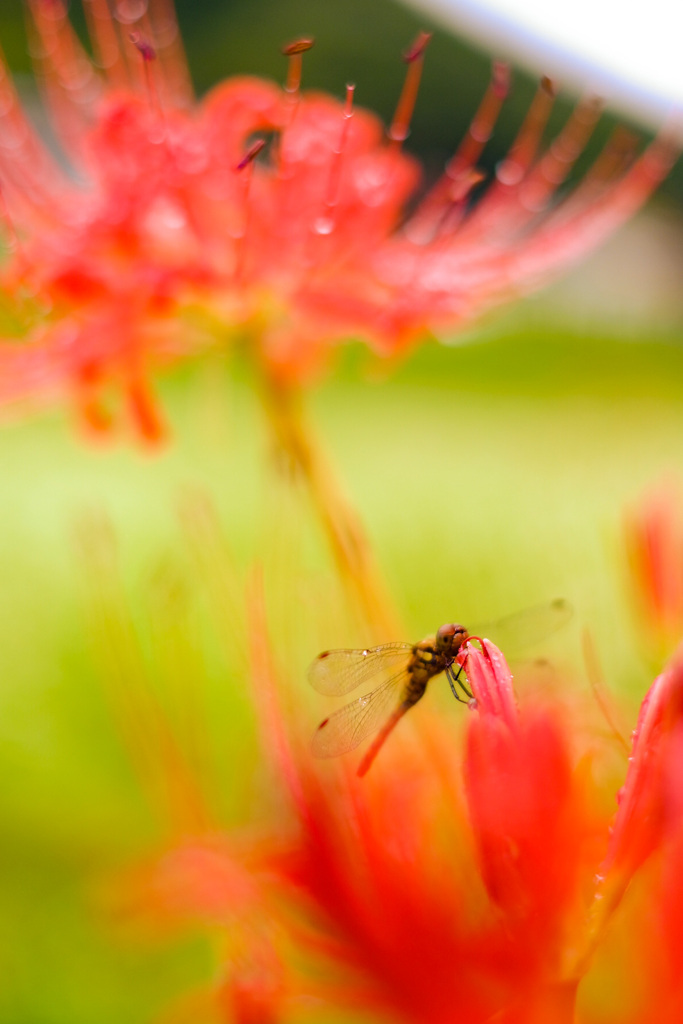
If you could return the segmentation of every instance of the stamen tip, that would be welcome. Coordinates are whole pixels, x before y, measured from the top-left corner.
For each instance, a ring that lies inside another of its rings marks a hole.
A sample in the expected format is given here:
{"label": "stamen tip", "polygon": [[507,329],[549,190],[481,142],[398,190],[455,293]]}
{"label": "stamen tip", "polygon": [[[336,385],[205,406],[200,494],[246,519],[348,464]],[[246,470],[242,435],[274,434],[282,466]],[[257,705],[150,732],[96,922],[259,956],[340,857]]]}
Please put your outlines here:
{"label": "stamen tip", "polygon": [[315,40],[313,37],[303,37],[283,46],[281,51],[283,55],[288,57],[300,55],[309,50],[313,47]]}
{"label": "stamen tip", "polygon": [[421,31],[409,48],[403,53],[402,58],[405,63],[410,64],[416,61],[422,57],[434,33]]}
{"label": "stamen tip", "polygon": [[141,33],[134,31],[129,34],[129,38],[146,62],[150,62],[155,60],[157,56],[155,48],[152,45]]}
{"label": "stamen tip", "polygon": [[583,112],[585,119],[589,122],[599,117],[604,107],[604,102],[603,98],[597,95],[589,94],[579,105],[579,109]]}
{"label": "stamen tip", "polygon": [[557,87],[555,83],[551,78],[547,76],[542,76],[540,84],[542,89],[547,93],[549,97],[554,98],[557,94]]}
{"label": "stamen tip", "polygon": [[257,139],[248,149],[241,161],[237,164],[235,170],[240,172],[256,159],[266,145],[266,139]]}
{"label": "stamen tip", "polygon": [[492,86],[496,96],[500,99],[505,99],[509,91],[511,79],[509,65],[501,61],[496,61],[493,63],[492,76]]}

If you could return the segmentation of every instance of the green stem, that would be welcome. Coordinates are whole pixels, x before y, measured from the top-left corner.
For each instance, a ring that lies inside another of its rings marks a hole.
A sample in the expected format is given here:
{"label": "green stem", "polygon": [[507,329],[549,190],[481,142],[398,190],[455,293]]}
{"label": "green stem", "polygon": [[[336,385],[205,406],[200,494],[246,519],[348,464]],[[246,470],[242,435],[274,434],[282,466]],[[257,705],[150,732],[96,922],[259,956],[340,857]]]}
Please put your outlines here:
{"label": "green stem", "polygon": [[361,614],[366,623],[381,640],[401,635],[399,620],[383,585],[366,535],[359,518],[348,502],[331,471],[329,463],[313,440],[303,416],[299,394],[286,385],[270,380],[265,389],[265,406],[276,443],[305,482],[343,584],[353,605]]}

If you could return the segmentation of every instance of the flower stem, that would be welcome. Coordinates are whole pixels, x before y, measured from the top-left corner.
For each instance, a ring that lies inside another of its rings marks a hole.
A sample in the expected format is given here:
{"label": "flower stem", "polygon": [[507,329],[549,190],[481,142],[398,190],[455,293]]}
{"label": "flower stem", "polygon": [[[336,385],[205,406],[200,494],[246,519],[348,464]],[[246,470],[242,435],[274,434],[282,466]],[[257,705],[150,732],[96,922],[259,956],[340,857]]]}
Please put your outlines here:
{"label": "flower stem", "polygon": [[614,913],[620,904],[628,886],[628,876],[618,876],[614,879],[600,882],[588,911],[584,944],[570,969],[572,976],[578,979],[582,978],[589,970],[596,952],[602,941]]}
{"label": "flower stem", "polygon": [[348,502],[332,472],[329,462],[313,439],[302,411],[300,394],[291,387],[271,378],[266,382],[265,405],[270,426],[278,449],[287,459],[290,465],[304,480],[343,585],[352,604],[373,632],[380,638],[386,639],[401,635],[398,615],[392,607],[375,562],[370,544],[358,516]]}

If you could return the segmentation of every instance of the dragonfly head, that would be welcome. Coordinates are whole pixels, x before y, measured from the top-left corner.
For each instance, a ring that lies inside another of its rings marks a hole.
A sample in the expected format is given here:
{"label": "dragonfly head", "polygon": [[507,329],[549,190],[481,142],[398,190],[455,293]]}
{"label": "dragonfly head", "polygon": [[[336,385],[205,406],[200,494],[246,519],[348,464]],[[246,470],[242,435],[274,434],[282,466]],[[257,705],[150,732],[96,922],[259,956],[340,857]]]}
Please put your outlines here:
{"label": "dragonfly head", "polygon": [[455,656],[469,634],[463,625],[450,623],[443,625],[439,628],[436,634],[436,648],[439,653]]}

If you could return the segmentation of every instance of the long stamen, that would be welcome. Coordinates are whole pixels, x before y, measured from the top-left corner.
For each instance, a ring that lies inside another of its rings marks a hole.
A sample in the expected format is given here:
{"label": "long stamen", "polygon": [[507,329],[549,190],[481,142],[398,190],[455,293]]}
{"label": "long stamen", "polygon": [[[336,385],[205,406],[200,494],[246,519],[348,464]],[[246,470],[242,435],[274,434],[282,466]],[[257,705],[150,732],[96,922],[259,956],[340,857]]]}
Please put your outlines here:
{"label": "long stamen", "polygon": [[237,250],[235,268],[235,277],[239,280],[243,279],[246,263],[246,251],[247,237],[250,220],[250,194],[254,162],[266,145],[266,139],[257,139],[248,149],[243,157],[235,168],[235,172],[242,173],[243,189],[242,199],[243,213],[242,225],[236,237]]}
{"label": "long stamen", "polygon": [[617,126],[604,147],[583,179],[579,191],[589,190],[597,190],[617,178],[630,163],[634,156],[638,145],[638,136],[622,126]]}
{"label": "long stamen", "polygon": [[455,154],[446,167],[446,173],[448,177],[456,179],[466,170],[473,166],[479,158],[484,147],[491,137],[501,106],[509,91],[510,83],[509,69],[506,63],[494,62],[491,80],[467,133]]}
{"label": "long stamen", "polygon": [[[464,199],[467,193],[480,179],[474,165],[491,135],[500,109],[509,89],[509,68],[501,62],[494,62],[491,80],[466,134],[455,154],[447,164],[443,174],[424,199],[407,227],[408,236],[417,243],[424,244],[441,232],[446,222],[451,220],[453,205]],[[459,195],[461,187],[466,191]]]}
{"label": "long stamen", "polygon": [[111,10],[113,27],[116,34],[121,64],[124,69],[128,88],[135,89],[140,87],[144,74],[141,68],[138,55],[132,53],[128,36],[133,31],[141,31],[142,19],[147,9],[147,0],[107,0]]}
{"label": "long stamen", "polygon": [[562,224],[570,222],[582,213],[591,208],[605,195],[617,188],[619,182],[634,164],[634,159],[637,148],[638,140],[637,135],[619,125],[614,131],[580,183],[560,206],[553,216],[553,223],[556,228]]}
{"label": "long stamen", "polygon": [[43,67],[53,115],[58,122],[60,131],[69,144],[77,143],[80,135],[93,111],[93,104],[98,93],[99,84],[91,63],[71,26],[63,0],[30,0],[31,19],[39,41],[39,58]]}
{"label": "long stamen", "polygon": [[163,120],[163,114],[160,97],[152,67],[157,58],[157,53],[155,48],[146,36],[137,30],[129,33],[129,38],[142,57],[145,81],[145,86],[153,111]]}
{"label": "long stamen", "polygon": [[288,59],[288,65],[287,76],[284,88],[288,98],[287,111],[280,138],[280,144],[276,151],[276,161],[279,167],[279,174],[281,178],[286,178],[289,174],[283,142],[287,131],[293,124],[299,107],[302,70],[303,54],[307,52],[313,47],[315,40],[311,37],[302,37],[282,47],[282,52]]}
{"label": "long stamen", "polygon": [[449,243],[455,231],[461,223],[468,209],[468,200],[474,188],[486,179],[486,175],[475,168],[471,168],[467,171],[462,173],[456,181],[452,182],[447,198],[448,205],[444,206],[441,220],[435,231],[436,235]]}
{"label": "long stamen", "polygon": [[88,23],[90,36],[93,41],[98,64],[115,86],[122,86],[126,81],[126,74],[116,29],[107,0],[85,0],[84,7]]}
{"label": "long stamen", "polygon": [[194,98],[194,94],[187,61],[175,13],[173,0],[156,0],[151,6],[148,17],[152,37],[156,43],[163,79],[171,102],[184,107],[190,105]]}
{"label": "long stamen", "polygon": [[146,64],[150,63],[156,59],[157,55],[155,49],[149,41],[138,32],[131,32],[129,38],[143,58]]}
{"label": "long stamen", "polygon": [[239,171],[243,170],[253,163],[256,158],[265,147],[266,143],[265,139],[258,139],[249,148],[240,162],[236,166],[235,170]]}
{"label": "long stamen", "polygon": [[421,32],[408,50],[404,53],[403,60],[408,65],[407,72],[391,126],[388,133],[389,137],[396,146],[400,147],[409,134],[410,123],[416,102],[424,61],[425,50],[432,37],[431,33]]}
{"label": "long stamen", "polygon": [[330,234],[334,228],[335,221],[334,216],[339,197],[339,193],[344,154],[346,149],[353,111],[353,104],[355,88],[354,84],[349,83],[346,87],[346,99],[342,119],[342,126],[338,144],[334,151],[331,165],[323,216],[318,218],[313,226],[317,234]]}
{"label": "long stamen", "polygon": [[[4,176],[4,182],[20,200],[25,212],[44,221],[52,219],[52,215],[56,210],[53,202],[40,202],[49,195],[52,201],[56,189],[63,187],[64,183],[61,169],[46,148],[27,119],[18,97],[0,49],[0,169]],[[5,200],[9,203],[9,196],[5,193]]]}
{"label": "long stamen", "polygon": [[282,47],[282,52],[288,59],[288,65],[287,76],[284,88],[287,97],[284,121],[280,134],[279,145],[273,148],[272,153],[274,161],[278,168],[278,177],[282,182],[291,177],[292,169],[288,163],[286,139],[287,131],[293,126],[300,104],[303,54],[309,51],[313,46],[315,41],[313,37],[302,37]]}
{"label": "long stamen", "polygon": [[593,97],[588,97],[578,103],[565,126],[539,161],[536,167],[531,173],[528,184],[523,185],[522,202],[529,211],[538,211],[544,208],[553,192],[563,183],[578,158],[583,151],[600,117],[601,109],[601,102]]}
{"label": "long stamen", "polygon": [[502,185],[511,186],[520,182],[533,162],[544,130],[554,103],[556,92],[555,86],[549,78],[544,76],[541,81],[518,135],[508,154],[498,167],[496,174],[498,180]]}
{"label": "long stamen", "polygon": [[282,47],[282,54],[289,58],[287,76],[286,82],[284,87],[286,92],[292,96],[298,98],[301,83],[303,54],[308,51],[313,47],[315,40],[311,37],[303,37],[288,44]]}

